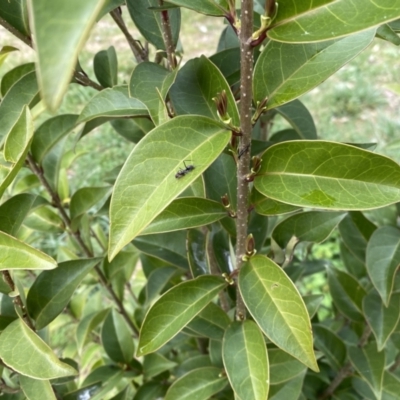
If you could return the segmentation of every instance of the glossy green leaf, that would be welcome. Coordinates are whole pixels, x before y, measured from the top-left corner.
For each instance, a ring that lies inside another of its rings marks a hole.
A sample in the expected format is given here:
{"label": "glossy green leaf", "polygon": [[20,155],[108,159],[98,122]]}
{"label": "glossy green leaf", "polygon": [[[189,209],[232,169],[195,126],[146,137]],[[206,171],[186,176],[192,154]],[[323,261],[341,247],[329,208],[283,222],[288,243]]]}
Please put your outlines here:
{"label": "glossy green leaf", "polygon": [[29,105],[33,104],[34,100],[38,93],[38,90],[36,76],[34,70],[24,76],[11,87],[0,104],[0,119],[2,122],[0,126],[0,143],[3,143],[6,137],[21,117],[21,115],[24,110],[25,105]]}
{"label": "glossy green leaf", "polygon": [[397,228],[389,226],[383,226],[375,231],[368,243],[366,255],[366,262],[368,273],[373,284],[379,293],[385,305],[388,305],[392,293],[394,282],[396,272],[400,263],[400,232]]}
{"label": "glossy green leaf", "polygon": [[16,269],[41,270],[53,269],[56,268],[57,264],[50,256],[1,231],[0,234],[0,270]]}
{"label": "glossy green leaf", "polygon": [[385,363],[386,359],[384,351],[378,352],[376,347],[376,343],[372,342],[361,348],[354,346],[350,346],[348,351],[350,360],[355,369],[363,376],[368,384],[371,388],[378,399],[381,398],[382,390],[383,378],[385,367]]}
{"label": "glossy green leaf", "polygon": [[222,340],[224,334],[226,329],[231,321],[227,314],[218,306],[214,303],[210,303],[186,326],[201,336],[216,340]]}
{"label": "glossy green leaf", "polygon": [[263,335],[256,323],[249,320],[241,322],[233,322],[228,328],[225,333],[223,341],[223,359],[226,372],[231,385],[237,396],[242,399],[255,400],[264,400],[268,398],[269,382],[269,367],[267,350]]}
{"label": "glossy green leaf", "polygon": [[147,283],[145,288],[146,298],[146,303],[151,304],[156,297],[160,294],[169,282],[172,277],[177,273],[177,269],[174,267],[160,267],[153,270],[150,274],[147,279]]}
{"label": "glossy green leaf", "polygon": [[296,359],[287,353],[278,348],[274,348],[272,349],[268,349],[268,354],[270,373],[270,385],[275,385],[283,383],[288,381],[292,379],[300,374],[305,371],[306,367]]}
{"label": "glossy green leaf", "polygon": [[99,261],[99,259],[81,259],[77,260],[67,261],[59,264],[57,268],[51,271],[45,271],[38,276],[29,291],[27,298],[27,306],[30,314],[36,321],[36,328],[41,329],[46,326],[60,314],[67,305],[77,287],[83,279]]}
{"label": "glossy green leaf", "polygon": [[228,8],[227,1],[225,0],[207,0],[199,2],[194,2],[191,0],[169,0],[168,3],[175,4],[179,6],[188,8],[200,13],[208,15],[219,16],[224,16]]}
{"label": "glossy green leaf", "polygon": [[171,370],[178,365],[176,362],[171,361],[165,357],[158,353],[153,353],[145,356],[143,363],[143,372],[145,379],[148,379],[158,375],[166,371]]}
{"label": "glossy green leaf", "polygon": [[114,47],[110,46],[107,50],[103,50],[97,53],[94,58],[93,61],[94,72],[98,81],[102,86],[106,88],[110,88],[118,84],[118,64],[117,55]]}
{"label": "glossy green leaf", "polygon": [[187,234],[187,252],[189,265],[193,278],[205,274],[210,274],[209,256],[208,252],[209,238],[209,233],[203,233],[195,229],[190,229]]}
{"label": "glossy green leaf", "polygon": [[177,380],[171,385],[166,394],[165,400],[206,400],[223,389],[228,384],[226,377],[221,374],[221,370],[219,368],[211,367],[205,367],[203,368],[199,368],[189,372]]}
{"label": "glossy green leaf", "polygon": [[109,357],[114,361],[118,363],[129,363],[132,359],[134,355],[134,346],[132,338],[132,334],[123,317],[114,309],[112,309],[107,316],[103,324],[101,335],[103,347]]}
{"label": "glossy green leaf", "polygon": [[324,295],[320,294],[314,294],[303,296],[303,300],[306,306],[308,313],[311,319],[316,314],[321,303],[324,298]]}
{"label": "glossy green leaf", "polygon": [[51,208],[46,205],[38,208],[32,213],[24,220],[24,226],[39,232],[56,233],[60,233],[64,232],[65,228],[64,223],[62,219],[58,214],[53,211],[53,207]]}
{"label": "glossy green leaf", "polygon": [[143,103],[136,99],[130,98],[128,96],[127,88],[122,86],[117,86],[117,87],[105,89],[94,96],[86,105],[82,111],[76,123],[86,122],[100,117],[121,117],[142,116],[146,116],[148,112],[146,107]]}
{"label": "glossy green leaf", "polygon": [[41,163],[46,154],[67,134],[74,128],[78,117],[78,115],[72,114],[63,114],[54,117],[47,120],[35,131],[31,146],[32,155],[37,163]]}
{"label": "glossy green leaf", "polygon": [[[137,28],[145,39],[156,47],[157,50],[161,49],[165,51],[165,46],[163,38],[163,33],[161,17],[161,12],[150,9],[150,7],[158,7],[161,4],[156,0],[126,0],[127,6],[132,19]],[[172,9],[167,11],[170,23],[173,42],[176,47],[180,29],[181,15],[179,9]]]}
{"label": "glossy green leaf", "polygon": [[136,143],[140,141],[148,132],[154,128],[153,122],[147,118],[135,117],[137,118],[125,119],[115,119],[110,121],[111,126],[122,136],[126,139],[132,142]]}
{"label": "glossy green leaf", "polygon": [[276,144],[268,148],[262,157],[263,161],[259,172],[254,181],[256,189],[266,196],[279,201],[299,206],[341,210],[345,209],[354,210],[361,210],[372,209],[400,201],[400,166],[393,161],[383,156],[351,146],[332,142],[320,141],[307,141],[303,140]]}
{"label": "glossy green leaf", "polygon": [[160,112],[160,108],[164,108],[164,101],[167,95],[169,89],[175,78],[177,72],[171,72],[158,64],[147,62],[142,62],[133,71],[129,84],[130,96],[143,102],[147,107],[154,123],[158,125],[164,121],[159,117]]}
{"label": "glossy green leaf", "polygon": [[240,81],[240,47],[233,47],[221,51],[215,54],[210,57],[210,61],[213,62],[222,73],[230,86]]}
{"label": "glossy green leaf", "polygon": [[43,203],[47,203],[45,199],[39,196],[35,195],[24,193],[13,196],[9,199],[3,203],[0,207],[0,231],[7,233],[12,236],[16,236],[24,220],[32,209]]}
{"label": "glossy green leaf", "polygon": [[350,2],[345,0],[332,1],[328,0],[321,0],[315,3],[311,0],[307,0],[298,5],[298,2],[287,2],[284,7],[279,7],[279,11],[277,17],[274,21],[275,26],[268,33],[269,39],[287,42],[312,42],[340,37],[356,33],[383,24],[400,17],[400,0],[384,0],[379,2],[375,2],[371,0],[354,0]]}
{"label": "glossy green leaf", "polygon": [[330,291],[335,305],[343,315],[353,321],[360,322],[364,320],[361,310],[362,310],[362,302],[366,292],[359,282],[351,275],[343,271],[331,267],[328,271],[328,282]]}
{"label": "glossy green leaf", "polygon": [[165,396],[166,388],[161,382],[154,381],[150,381],[145,383],[139,388],[134,397],[133,400],[151,400],[157,398],[162,398]]}
{"label": "glossy green leaf", "polygon": [[57,400],[49,380],[41,380],[33,379],[27,376],[19,375],[19,380],[23,391],[28,400]]}
{"label": "glossy green leaf", "polygon": [[82,350],[83,347],[90,333],[104,320],[107,315],[109,311],[108,309],[102,309],[104,310],[94,312],[87,315],[80,321],[76,331],[76,338],[78,351]]}
{"label": "glossy green leaf", "polygon": [[[152,130],[134,149],[125,163],[115,184],[110,209],[110,233],[109,258],[112,259],[124,245],[128,243],[142,231],[159,214],[214,161],[229,141],[231,134],[217,123],[205,117],[181,116],[174,119]],[[194,169],[178,180],[174,175],[183,167],[183,160],[191,160]]]}
{"label": "glossy green leaf", "polygon": [[293,100],[293,101],[282,106],[276,108],[276,111],[281,115],[288,121],[299,136],[303,139],[317,139],[317,133],[315,125],[312,116],[308,110],[301,101],[297,100]]}
{"label": "glossy green leaf", "polygon": [[208,199],[194,197],[190,198],[179,198],[175,200],[164,209],[143,231],[141,235],[161,233],[185,229],[189,229],[206,225],[213,223],[226,216],[227,214],[226,210],[222,204]]}
{"label": "glossy green leaf", "polygon": [[30,10],[31,24],[38,60],[37,73],[43,100],[47,107],[53,111],[58,108],[66,91],[76,64],[79,52],[83,46],[100,10],[104,4],[104,0],[89,0],[84,2],[76,0],[60,3],[56,3],[50,0],[43,0],[39,2],[28,0]]}
{"label": "glossy green leaf", "polygon": [[261,102],[268,97],[267,109],[271,109],[292,101],[320,84],[368,46],[375,36],[375,30],[369,30],[340,40],[318,43],[311,43],[298,45],[269,41],[257,61],[254,71],[254,79],[253,84],[254,98],[256,102]]}
{"label": "glossy green leaf", "polygon": [[261,215],[270,216],[291,213],[291,212],[299,210],[299,208],[295,206],[277,201],[270,198],[266,197],[253,187],[251,194],[251,200],[252,204],[254,204],[256,212]]}
{"label": "glossy green leaf", "polygon": [[295,399],[299,399],[302,392],[302,390],[305,373],[304,372],[299,374],[291,380],[275,385],[270,385],[269,396],[269,400],[282,400]]}
{"label": "glossy green leaf", "polygon": [[395,31],[391,28],[389,24],[385,24],[380,26],[377,28],[376,36],[381,39],[385,40],[399,47],[400,43],[400,38]]}
{"label": "glossy green leaf", "polygon": [[235,100],[229,86],[221,72],[218,69],[207,57],[201,56],[200,58],[196,58],[189,61],[180,69],[176,78],[175,82],[170,91],[170,97],[174,110],[178,115],[189,114],[194,114],[203,115],[220,121],[217,111],[217,107],[213,99],[217,97],[219,93],[226,92],[227,100],[227,113],[231,119],[233,125],[238,127],[240,124],[239,114]]}
{"label": "glossy green leaf", "polygon": [[0,51],[0,67],[1,67],[6,59],[10,53],[18,50],[17,48],[10,46],[3,46]]}
{"label": "glossy green leaf", "polygon": [[378,351],[380,351],[384,348],[387,341],[397,326],[400,319],[400,293],[396,293],[392,296],[389,304],[385,306],[379,294],[374,290],[373,290],[365,296],[363,300],[363,311],[366,319],[376,339]]}
{"label": "glossy green leaf", "polygon": [[302,241],[320,243],[327,239],[338,224],[345,216],[345,213],[331,212],[326,212],[310,211],[296,214],[285,219],[274,228],[272,235],[273,238],[281,248],[285,248],[294,235],[300,243]]}
{"label": "glossy green leaf", "polygon": [[23,35],[26,36],[30,36],[29,22],[28,18],[27,1],[25,0],[13,0],[2,3],[0,10],[0,17],[2,18]]}
{"label": "glossy green leaf", "polygon": [[397,400],[398,394],[400,391],[400,381],[399,377],[391,373],[386,370],[384,373],[383,384],[383,394],[382,399],[385,400]]}
{"label": "glossy green leaf", "polygon": [[14,370],[26,376],[36,379],[45,380],[58,378],[77,374],[76,370],[67,364],[60,361],[54,354],[48,345],[36,334],[20,319],[12,323],[4,330],[0,336],[0,356],[5,364]]}
{"label": "glossy green leaf", "polygon": [[4,97],[10,88],[24,76],[31,72],[35,70],[35,63],[28,63],[22,64],[17,66],[6,73],[2,76],[1,83],[1,95]]}
{"label": "glossy green leaf", "polygon": [[140,334],[137,356],[144,355],[155,351],[171,339],[187,324],[199,313],[206,307],[219,291],[223,289],[226,283],[222,278],[208,275],[209,276],[201,276],[193,280],[183,282],[175,286],[163,295],[151,308],[146,316],[141,329]]}
{"label": "glossy green leaf", "polygon": [[322,351],[324,356],[335,371],[339,371],[340,368],[344,365],[346,358],[347,351],[344,343],[340,337],[336,335],[333,331],[322,325],[313,325],[313,329],[315,336],[315,346],[318,350]]}
{"label": "glossy green leaf", "polygon": [[318,368],[313,350],[313,343],[311,327],[308,314],[303,301],[295,286],[280,267],[267,257],[260,255],[256,255],[246,262],[239,274],[239,288],[247,308],[257,323],[269,339],[279,347],[293,356],[312,369],[318,372]]}

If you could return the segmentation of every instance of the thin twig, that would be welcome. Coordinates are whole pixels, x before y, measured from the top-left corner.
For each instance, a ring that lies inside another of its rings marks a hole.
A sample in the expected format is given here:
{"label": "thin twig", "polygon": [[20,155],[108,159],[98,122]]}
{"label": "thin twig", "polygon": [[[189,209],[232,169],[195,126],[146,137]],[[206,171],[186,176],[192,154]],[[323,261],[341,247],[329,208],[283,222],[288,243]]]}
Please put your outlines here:
{"label": "thin twig", "polygon": [[128,43],[137,62],[138,63],[148,60],[148,54],[145,49],[140,46],[138,41],[134,39],[127,28],[122,16],[120,9],[119,8],[110,12],[111,16],[124,35]]}
{"label": "thin twig", "polygon": [[[79,230],[72,230],[71,220],[65,210],[57,193],[53,190],[45,177],[42,169],[37,165],[32,156],[28,154],[27,160],[30,168],[35,174],[51,197],[53,204],[59,211],[69,234],[73,236],[78,243],[85,255],[90,258],[94,257],[92,252],[84,242],[80,234]],[[119,311],[124,318],[134,334],[137,336],[138,332],[127,312],[123,304],[115,292],[100,268],[97,264],[94,268],[98,276],[101,283],[107,290],[113,299]]]}
{"label": "thin twig", "polygon": [[[241,50],[240,108],[240,119],[241,123],[240,127],[242,135],[240,139],[240,148],[244,148],[248,149],[241,157],[238,161],[237,168],[237,207],[236,230],[237,235],[236,248],[236,267],[239,271],[243,263],[243,257],[246,252],[246,242],[248,227],[248,213],[249,183],[246,179],[250,172],[250,155],[252,124],[252,84],[253,62],[253,49],[251,45],[252,32],[253,28],[253,0],[242,0],[241,15],[240,46]],[[237,320],[246,318],[246,308],[238,288],[237,292],[236,315]]]}
{"label": "thin twig", "polygon": [[[163,38],[166,50],[169,67],[173,70],[177,67],[177,62],[175,54],[175,47],[173,41],[172,32],[169,17],[168,10],[162,10],[161,12],[162,30]],[[162,7],[164,3],[163,0],[159,0],[160,7]]]}

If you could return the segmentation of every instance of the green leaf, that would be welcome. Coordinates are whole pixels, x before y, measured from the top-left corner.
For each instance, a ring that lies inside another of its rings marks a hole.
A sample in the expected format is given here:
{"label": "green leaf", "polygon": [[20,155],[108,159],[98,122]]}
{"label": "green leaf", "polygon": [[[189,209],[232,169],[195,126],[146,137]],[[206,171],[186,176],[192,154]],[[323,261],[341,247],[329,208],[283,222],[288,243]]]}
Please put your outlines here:
{"label": "green leaf", "polygon": [[385,24],[378,27],[376,34],[377,37],[387,41],[399,47],[400,43],[400,38],[395,31],[391,28],[389,24]]}
{"label": "green leaf", "polygon": [[2,2],[0,9],[0,17],[2,18],[23,35],[26,36],[30,36],[29,21],[28,17],[27,2],[26,0],[11,0],[13,1]]}
{"label": "green leaf", "polygon": [[375,30],[369,30],[340,40],[318,43],[312,43],[299,45],[280,43],[271,40],[265,47],[255,65],[253,87],[255,102],[261,102],[268,97],[267,109],[271,109],[291,101],[322,83],[369,45],[375,36]]}
{"label": "green leaf", "polygon": [[213,303],[209,303],[187,326],[189,328],[201,336],[216,340],[222,340],[224,334],[226,329],[231,321],[227,314],[223,311],[220,307]]}
{"label": "green leaf", "polygon": [[4,97],[10,88],[24,76],[31,72],[35,70],[35,65],[32,61],[32,63],[28,63],[20,65],[12,69],[3,75],[1,82],[1,95]]}
{"label": "green leaf", "polygon": [[57,265],[56,261],[46,254],[3,232],[0,232],[0,270],[16,269],[41,270],[54,269]]}
{"label": "green leaf", "polygon": [[19,379],[23,391],[28,400],[56,400],[56,397],[54,393],[51,385],[48,380],[40,380],[34,379],[20,374]]}
{"label": "green leaf", "polygon": [[10,46],[3,46],[0,51],[0,67],[1,67],[8,56],[10,52],[18,51],[18,49],[14,47]]}
{"label": "green leaf", "polygon": [[190,197],[185,198],[179,198],[175,200],[164,209],[143,231],[141,235],[161,233],[185,229],[189,229],[210,224],[219,220],[227,215],[226,210],[223,205],[212,200],[202,198]]}
{"label": "green leaf", "polygon": [[292,379],[300,374],[305,371],[306,367],[296,359],[287,353],[278,348],[274,348],[272,349],[268,349],[268,353],[270,372],[270,384],[275,385],[283,383],[288,381]]}
{"label": "green leaf", "polygon": [[320,294],[313,294],[309,295],[303,296],[303,300],[306,306],[308,313],[311,319],[316,314],[321,303],[324,298],[324,295]]}
{"label": "green leaf", "polygon": [[164,399],[167,400],[206,400],[223,389],[227,384],[227,380],[219,368],[211,367],[205,367],[203,368],[199,368],[189,372],[174,382],[168,390]]}
{"label": "green leaf", "polygon": [[143,373],[146,380],[158,375],[166,371],[171,370],[178,365],[176,362],[171,361],[165,357],[158,353],[152,353],[154,354],[149,354],[144,357],[143,366]]}
{"label": "green leaf", "polygon": [[25,105],[32,105],[38,93],[37,81],[35,71],[32,71],[24,76],[13,85],[7,93],[0,104],[0,119],[2,122],[0,125],[0,143],[2,143],[6,137],[21,117],[21,115],[24,111]]}
{"label": "green leaf", "polygon": [[305,212],[288,217],[276,226],[273,231],[272,237],[283,250],[294,235],[300,243],[302,241],[320,243],[327,239],[338,224],[345,216],[345,213],[312,211],[310,212]]}
{"label": "green leaf", "polygon": [[197,114],[206,116],[220,121],[217,111],[217,107],[213,99],[225,90],[227,98],[227,113],[231,119],[232,124],[237,127],[240,125],[239,113],[236,104],[235,100],[229,86],[221,72],[218,69],[208,58],[202,56],[199,58],[195,58],[187,62],[179,71],[174,84],[170,91],[170,96],[173,107],[177,115],[190,114]]}
{"label": "green leaf", "polygon": [[36,379],[45,380],[59,378],[78,374],[77,371],[69,365],[62,362],[56,357],[49,346],[20,319],[18,319],[10,324],[0,335],[0,356],[6,365],[23,375]]}
{"label": "green leaf", "polygon": [[53,117],[47,120],[35,131],[31,146],[32,155],[36,162],[41,163],[46,154],[68,133],[74,128],[78,117],[78,115],[72,114],[64,114]]}
{"label": "green leaf", "polygon": [[148,112],[146,107],[143,103],[136,99],[130,98],[128,96],[127,88],[122,86],[117,86],[117,87],[105,89],[94,96],[86,105],[82,111],[76,123],[81,123],[93,120],[94,118],[105,117],[120,117],[143,116],[147,116]]}
{"label": "green leaf", "polygon": [[31,24],[38,59],[37,72],[43,100],[49,110],[54,111],[58,108],[66,91],[78,58],[79,53],[87,38],[99,12],[104,4],[104,0],[88,0],[84,2],[77,0],[73,0],[66,2],[56,3],[51,0],[34,1],[28,0],[30,10]]}
{"label": "green leaf", "polygon": [[108,313],[110,309],[102,309],[104,310],[94,312],[87,315],[79,322],[76,332],[76,338],[78,351],[81,351],[84,345],[89,334],[104,320]]}
{"label": "green leaf", "polygon": [[231,86],[240,81],[240,47],[233,47],[219,52],[215,54],[210,57],[210,61],[219,69],[224,76],[228,83]]}
{"label": "green leaf", "polygon": [[371,28],[396,19],[400,17],[400,0],[387,0],[376,2],[369,0],[354,0],[350,2],[343,0],[338,0],[333,2],[330,0],[321,0],[315,3],[311,0],[301,1],[301,4],[290,2],[279,8],[278,17],[274,20],[272,29],[268,31],[268,37],[273,40],[288,42],[312,42],[340,37],[348,35]]}
{"label": "green leaf", "polygon": [[385,400],[396,400],[398,396],[398,394],[400,390],[400,379],[395,375],[387,371],[384,371],[383,386],[383,397],[381,397]]}
{"label": "green leaf", "polygon": [[259,172],[254,181],[256,189],[266,196],[282,202],[299,206],[341,210],[363,210],[377,208],[400,201],[400,166],[388,158],[348,145],[323,141],[307,141],[303,140],[276,144],[268,148],[263,155],[263,161]]}
{"label": "green leaf", "polygon": [[221,278],[214,276],[206,275],[208,276],[201,276],[193,280],[183,282],[175,286],[163,295],[151,308],[146,316],[141,329],[140,334],[137,356],[144,355],[155,351],[175,336],[187,324],[199,313],[205,308],[216,295],[220,291],[226,286],[226,282]]}
{"label": "green leaf", "polygon": [[313,329],[315,336],[315,346],[318,350],[322,351],[324,355],[333,369],[337,372],[344,365],[346,358],[347,351],[344,343],[341,338],[332,331],[326,327],[322,325],[313,325]]}
{"label": "green leaf", "polygon": [[209,260],[208,250],[209,240],[209,233],[207,232],[204,234],[198,230],[194,229],[190,229],[187,234],[187,253],[189,265],[193,278],[196,278],[198,276],[211,273],[210,269]]}
{"label": "green leaf", "polygon": [[267,350],[263,335],[255,322],[249,320],[241,322],[233,322],[228,328],[225,333],[223,341],[223,359],[226,372],[231,385],[237,396],[242,399],[255,400],[264,400],[268,398],[269,382],[269,367]]}
{"label": "green leaf", "polygon": [[99,259],[81,259],[77,260],[67,261],[59,264],[57,268],[51,271],[44,271],[38,276],[29,291],[27,298],[27,306],[30,314],[36,321],[36,328],[40,330],[46,326],[62,312],[70,300],[75,290],[84,278],[99,261]]}
{"label": "green leaf", "polygon": [[103,347],[109,357],[114,361],[118,363],[128,363],[133,359],[134,353],[134,346],[131,332],[124,318],[114,309],[112,309],[107,316],[103,324],[101,335]]}
{"label": "green leaf", "polygon": [[352,275],[334,268],[330,268],[328,271],[328,279],[329,289],[336,307],[338,308],[340,312],[352,321],[360,322],[364,320],[361,310],[362,310],[362,302],[366,292],[359,282]]}
{"label": "green leaf", "polygon": [[228,7],[226,0],[204,0],[200,2],[194,2],[191,0],[168,0],[168,3],[175,4],[179,6],[188,8],[200,13],[208,15],[217,16],[223,16],[227,13]]}
{"label": "green leaf", "polygon": [[41,232],[56,233],[60,233],[64,232],[65,228],[64,223],[62,219],[58,214],[53,211],[53,207],[51,208],[46,205],[38,208],[32,213],[24,220],[24,226],[28,227],[31,229]]}
{"label": "green leaf", "polygon": [[400,232],[397,228],[389,226],[383,226],[375,231],[367,245],[366,262],[368,273],[374,286],[379,293],[386,307],[389,303],[393,288],[395,276],[397,270],[400,263]]}
{"label": "green leaf", "polygon": [[[154,7],[159,6],[160,3],[156,0],[127,0],[126,3],[131,17],[137,28],[145,39],[156,47],[157,50],[165,50],[165,46],[163,38],[163,33],[161,16],[160,12],[151,10],[150,7]],[[181,17],[180,9],[172,9],[168,11],[168,15],[170,23],[173,43],[175,48],[177,43],[180,29]]]}
{"label": "green leaf", "polygon": [[[144,139],[140,141],[129,156],[116,181],[111,201],[110,212],[110,233],[109,258],[112,259],[119,251],[125,245],[142,232],[145,227],[159,214],[214,161],[224,148],[230,139],[231,133],[223,128],[217,123],[205,117],[183,116],[173,119],[149,132]],[[195,168],[180,179],[176,179],[175,175],[183,165],[183,160],[189,160]]]}
{"label": "green leaf", "polygon": [[383,377],[385,368],[385,363],[386,359],[384,351],[378,352],[376,347],[376,343],[372,342],[361,348],[354,346],[349,346],[349,357],[351,362],[355,368],[366,381],[373,391],[376,397],[380,400],[382,391]]}
{"label": "green leaf", "polygon": [[266,197],[258,191],[253,187],[251,194],[251,201],[254,206],[257,213],[261,215],[270,216],[290,213],[299,210],[298,207],[283,203]]}
{"label": "green leaf", "polygon": [[400,319],[400,293],[396,293],[392,296],[389,304],[386,307],[379,295],[374,289],[363,298],[363,311],[366,319],[376,339],[378,351],[380,351],[385,348],[385,344],[397,326]]}
{"label": "green leaf", "polygon": [[269,400],[282,400],[295,399],[299,399],[302,392],[302,390],[305,373],[301,373],[294,378],[286,382],[279,384],[270,386],[269,395]]}
{"label": "green leaf", "polygon": [[114,47],[110,46],[107,50],[102,50],[96,54],[93,60],[94,65],[94,72],[98,81],[102,86],[106,88],[110,88],[118,84],[118,64],[117,55]]}
{"label": "green leaf", "polygon": [[135,143],[139,142],[148,132],[154,128],[153,122],[147,118],[135,117],[137,118],[125,119],[115,119],[110,121],[111,126],[116,130],[116,132],[128,140]]}
{"label": "green leaf", "polygon": [[318,372],[318,368],[313,349],[312,332],[308,314],[303,301],[296,287],[281,268],[271,260],[261,255],[256,255],[244,264],[239,274],[239,287],[244,301],[250,313],[268,338],[283,350],[290,354],[312,369]]}

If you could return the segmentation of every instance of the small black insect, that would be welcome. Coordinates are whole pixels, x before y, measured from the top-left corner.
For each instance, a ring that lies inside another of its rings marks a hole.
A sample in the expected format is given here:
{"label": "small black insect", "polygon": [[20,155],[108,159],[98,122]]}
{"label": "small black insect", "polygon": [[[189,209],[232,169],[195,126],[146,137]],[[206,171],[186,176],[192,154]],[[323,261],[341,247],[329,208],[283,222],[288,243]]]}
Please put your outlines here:
{"label": "small black insect", "polygon": [[183,162],[185,167],[184,169],[180,169],[175,175],[175,178],[178,179],[182,178],[183,177],[190,172],[195,169],[194,165],[190,165],[186,166],[185,162]]}

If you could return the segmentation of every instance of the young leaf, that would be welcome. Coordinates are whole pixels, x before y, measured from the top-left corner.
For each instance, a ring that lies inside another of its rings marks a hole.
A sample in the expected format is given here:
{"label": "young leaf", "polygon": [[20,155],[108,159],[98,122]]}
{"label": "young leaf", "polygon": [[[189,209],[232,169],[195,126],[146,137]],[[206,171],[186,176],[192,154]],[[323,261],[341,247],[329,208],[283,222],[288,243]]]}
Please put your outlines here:
{"label": "young leaf", "polygon": [[27,298],[27,306],[29,313],[36,321],[36,328],[41,329],[46,326],[60,314],[67,305],[76,288],[84,278],[99,261],[99,259],[81,259],[77,260],[67,261],[59,264],[57,268],[51,271],[44,271],[38,276],[29,291]]}
{"label": "young leaf", "polygon": [[110,88],[118,84],[118,64],[117,55],[114,47],[110,46],[107,50],[102,50],[96,54],[93,60],[94,66],[94,72],[98,81],[102,86],[106,88]]}
{"label": "young leaf", "polygon": [[72,0],[67,2],[57,3],[51,0],[43,0],[39,2],[28,0],[33,34],[38,60],[37,73],[43,100],[48,108],[53,111],[57,109],[67,88],[77,61],[78,55],[105,0],[88,0],[83,2],[79,0]]}
{"label": "young leaf", "polygon": [[400,166],[390,159],[380,155],[348,145],[324,141],[308,141],[304,140],[280,143],[269,147],[263,155],[263,162],[254,182],[256,189],[266,196],[282,202],[299,206],[338,210],[366,210],[380,207],[400,201]]}
{"label": "young leaf", "polygon": [[275,27],[268,32],[269,39],[287,42],[313,42],[345,36],[383,24],[396,19],[400,17],[400,0],[390,0],[382,2],[375,2],[371,0],[353,0],[351,3],[346,0],[340,0],[332,2],[329,0],[323,0],[315,3],[311,0],[307,0],[300,3],[288,3],[283,7],[279,9],[279,13],[277,17],[274,21]]}
{"label": "young leaf", "polygon": [[228,328],[225,333],[223,341],[223,358],[225,369],[232,387],[237,396],[242,399],[255,400],[264,400],[268,398],[269,382],[269,373],[268,356],[266,346],[263,335],[255,322],[249,320],[242,322],[233,322]]}
{"label": "young leaf", "polygon": [[389,303],[393,288],[395,276],[397,270],[400,263],[400,232],[397,228],[389,226],[383,226],[375,231],[370,240],[367,247],[366,260],[367,270],[373,284],[380,295],[386,307]]}
{"label": "young leaf", "polygon": [[42,399],[51,400],[57,400],[49,380],[43,380],[33,379],[27,376],[21,375],[20,374],[19,379],[21,386],[21,388],[28,400],[44,400]]}
{"label": "young leaf", "polygon": [[50,347],[20,319],[10,323],[0,336],[0,356],[6,365],[23,375],[36,379],[45,380],[59,378],[78,374],[77,371],[69,365],[60,361],[54,354]]}
{"label": "young leaf", "polygon": [[246,262],[239,274],[239,287],[244,301],[249,311],[266,336],[279,347],[293,356],[312,369],[318,372],[318,368],[313,349],[313,343],[311,327],[308,314],[303,301],[295,286],[280,267],[267,257],[260,255],[256,255]]}
{"label": "young leaf", "polygon": [[177,380],[171,385],[166,394],[165,400],[194,400],[192,399],[201,400],[206,400],[223,389],[228,384],[226,377],[221,374],[221,370],[219,368],[211,367],[205,367],[203,368],[199,368],[189,372]]}
{"label": "young leaf", "polygon": [[46,254],[7,234],[0,231],[0,270],[17,269],[42,270],[53,269],[57,267],[56,261]]}
{"label": "young leaf", "polygon": [[297,98],[320,84],[368,46],[375,36],[375,30],[370,30],[340,40],[334,41],[298,45],[269,41],[257,61],[254,71],[254,78],[253,85],[255,102],[261,102],[268,97],[267,109],[271,109],[289,102]]}
{"label": "young leaf", "polygon": [[[109,258],[112,259],[125,245],[142,232],[145,227],[159,214],[215,160],[225,147],[230,138],[231,133],[223,128],[216,122],[204,117],[196,116],[181,116],[173,119],[151,131],[134,149],[128,158],[121,171],[115,184],[110,207],[110,231]],[[194,168],[178,180],[175,176],[178,171],[183,168],[183,160],[190,160]]]}
{"label": "young leaf", "polygon": [[214,276],[206,275],[208,276],[201,276],[193,280],[182,282],[165,293],[161,297],[150,309],[146,316],[141,329],[138,347],[137,356],[144,355],[155,351],[175,336],[187,324],[199,313],[204,309],[207,305],[217,294],[221,290],[226,286],[226,282],[221,278]]}

